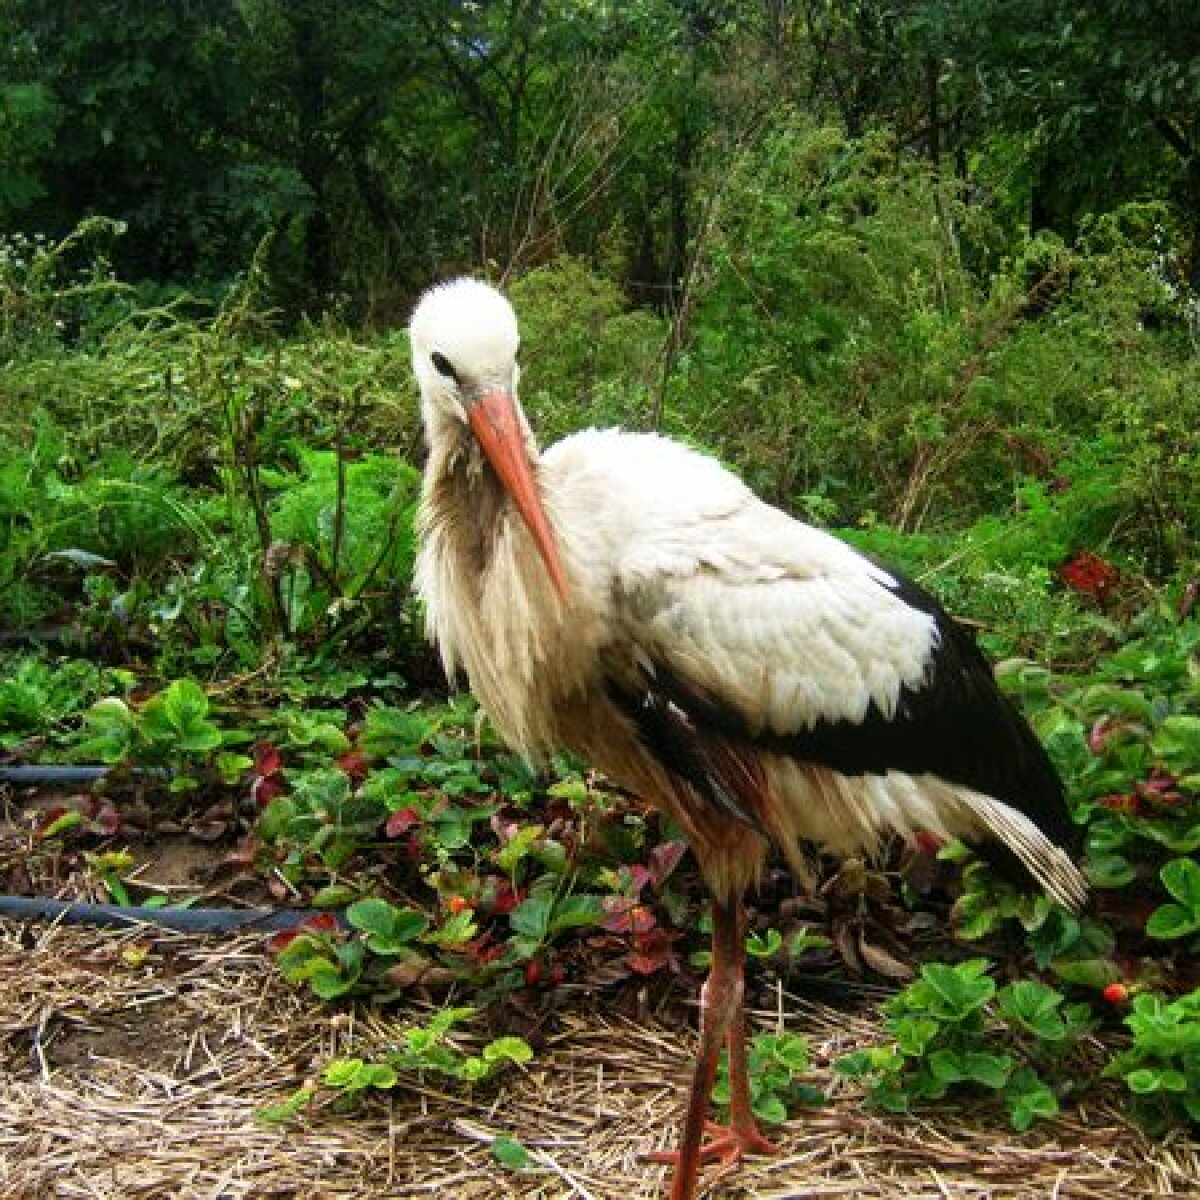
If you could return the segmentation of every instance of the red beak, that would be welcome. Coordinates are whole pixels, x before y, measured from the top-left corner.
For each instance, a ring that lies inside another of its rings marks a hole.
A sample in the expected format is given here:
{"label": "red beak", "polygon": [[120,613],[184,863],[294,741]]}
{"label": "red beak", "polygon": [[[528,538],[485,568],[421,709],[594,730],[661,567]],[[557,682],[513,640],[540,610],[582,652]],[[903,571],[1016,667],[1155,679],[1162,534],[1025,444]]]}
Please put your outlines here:
{"label": "red beak", "polygon": [[488,460],[516,505],[547,568],[556,591],[564,601],[568,598],[568,585],[555,540],[540,497],[525,443],[525,435],[511,392],[497,387],[486,392],[469,409],[469,418],[473,431]]}

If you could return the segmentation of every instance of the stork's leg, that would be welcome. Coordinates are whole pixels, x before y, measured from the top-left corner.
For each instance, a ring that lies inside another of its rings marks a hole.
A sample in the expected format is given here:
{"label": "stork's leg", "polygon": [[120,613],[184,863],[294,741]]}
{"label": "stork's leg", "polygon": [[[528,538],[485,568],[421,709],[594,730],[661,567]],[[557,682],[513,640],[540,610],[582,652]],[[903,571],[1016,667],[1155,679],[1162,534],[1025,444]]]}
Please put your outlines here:
{"label": "stork's leg", "polygon": [[[740,902],[713,901],[712,967],[701,994],[700,1043],[678,1151],[653,1153],[649,1158],[676,1164],[669,1200],[693,1200],[699,1164],[717,1159],[731,1164],[747,1153],[775,1153],[775,1147],[760,1134],[751,1109],[745,1041],[743,994],[744,918]],[[730,1054],[731,1122],[727,1129],[706,1120],[722,1043],[727,1042]],[[702,1139],[706,1130],[712,1131],[713,1138],[706,1143]]]}

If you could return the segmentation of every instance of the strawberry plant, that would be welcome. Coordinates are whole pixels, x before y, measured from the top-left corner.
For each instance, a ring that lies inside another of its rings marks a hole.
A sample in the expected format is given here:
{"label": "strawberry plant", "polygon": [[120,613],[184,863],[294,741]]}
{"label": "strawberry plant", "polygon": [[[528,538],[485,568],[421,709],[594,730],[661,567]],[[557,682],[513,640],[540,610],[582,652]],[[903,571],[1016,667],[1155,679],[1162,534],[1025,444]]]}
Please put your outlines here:
{"label": "strawberry plant", "polygon": [[1121,1078],[1131,1094],[1137,1111],[1151,1128],[1158,1130],[1175,1123],[1191,1123],[1200,1127],[1200,993],[1200,988],[1173,1001],[1154,993],[1135,996],[1125,1023],[1133,1036],[1131,1045],[1115,1057],[1104,1070],[1105,1076]]}
{"label": "strawberry plant", "polygon": [[871,1100],[892,1111],[905,1111],[922,1102],[942,1099],[951,1091],[993,1092],[1004,1100],[1013,1129],[1024,1130],[1037,1118],[1051,1116],[1059,1110],[1059,1097],[1073,1088],[1072,1068],[1078,1066],[1083,1035],[1093,1026],[1087,1005],[1064,1003],[1063,994],[1034,981],[1021,981],[999,988],[988,974],[988,961],[976,958],[956,965],[926,964],[918,979],[884,1005],[884,1026],[892,1042],[845,1056],[834,1065],[841,1074],[866,1081]]}
{"label": "strawberry plant", "polygon": [[171,770],[170,790],[183,791],[199,787],[199,775],[215,773],[223,782],[232,783],[252,764],[252,759],[240,753],[221,749],[248,740],[240,731],[223,731],[212,717],[210,701],[203,688],[192,679],[174,679],[167,687],[141,703],[110,697],[96,701],[84,715],[84,737],[75,748],[76,753],[95,758],[106,764],[131,764],[161,766]]}
{"label": "strawberry plant", "polygon": [[1152,937],[1167,940],[1190,939],[1189,943],[1193,952],[1200,947],[1200,939],[1196,936],[1200,931],[1200,868],[1193,859],[1177,858],[1164,865],[1159,874],[1165,890],[1172,896],[1172,901],[1164,904],[1151,913],[1146,925],[1146,932]]}
{"label": "strawberry plant", "polygon": [[[784,1032],[756,1034],[748,1043],[747,1060],[752,1108],[758,1119],[770,1124],[780,1124],[786,1120],[790,1111],[798,1104],[821,1104],[825,1096],[817,1089],[801,1081],[810,1068],[808,1044],[806,1037]],[[730,1096],[728,1054],[723,1052],[713,1093],[713,1100],[720,1106],[728,1106]]]}
{"label": "strawberry plant", "polygon": [[[379,1057],[369,1060],[357,1057],[331,1059],[323,1068],[320,1082],[337,1096],[352,1097],[373,1091],[386,1091],[396,1087],[404,1074],[433,1073],[471,1085],[486,1081],[508,1067],[524,1065],[532,1060],[533,1050],[523,1038],[507,1035],[485,1042],[477,1053],[466,1053],[451,1036],[455,1026],[476,1013],[474,1007],[447,1007],[438,1010],[424,1025],[412,1025],[400,1032],[396,1045]],[[319,1095],[317,1088],[307,1085],[282,1102],[260,1111],[258,1119],[273,1123],[284,1123],[293,1119]]]}

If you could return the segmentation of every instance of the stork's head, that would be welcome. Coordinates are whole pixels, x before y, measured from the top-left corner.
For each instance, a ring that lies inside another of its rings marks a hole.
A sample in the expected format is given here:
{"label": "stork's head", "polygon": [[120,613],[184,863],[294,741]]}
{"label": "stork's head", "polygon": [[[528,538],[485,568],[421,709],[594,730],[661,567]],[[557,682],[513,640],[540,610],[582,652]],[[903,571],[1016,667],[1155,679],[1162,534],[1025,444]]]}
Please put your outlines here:
{"label": "stork's head", "polygon": [[493,287],[467,277],[432,287],[421,297],[410,321],[410,337],[414,371],[421,392],[423,416],[430,442],[451,424],[468,426],[499,480],[516,505],[561,597],[567,598],[566,578],[536,482],[528,429],[517,400],[519,335],[515,313],[506,298]]}

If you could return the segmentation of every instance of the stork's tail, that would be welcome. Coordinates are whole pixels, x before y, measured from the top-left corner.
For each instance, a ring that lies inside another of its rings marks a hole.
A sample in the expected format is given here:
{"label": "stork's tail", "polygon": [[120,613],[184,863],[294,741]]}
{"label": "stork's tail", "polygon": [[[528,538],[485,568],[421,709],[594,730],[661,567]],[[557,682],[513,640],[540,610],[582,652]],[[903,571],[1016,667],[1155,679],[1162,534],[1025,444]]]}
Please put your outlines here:
{"label": "stork's tail", "polygon": [[977,792],[959,793],[983,835],[994,839],[1009,850],[1049,896],[1072,911],[1081,909],[1086,899],[1089,885],[1067,851],[1053,842],[1029,817],[1007,804]]}

